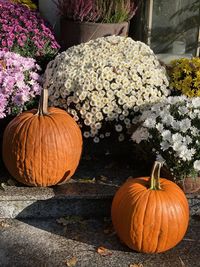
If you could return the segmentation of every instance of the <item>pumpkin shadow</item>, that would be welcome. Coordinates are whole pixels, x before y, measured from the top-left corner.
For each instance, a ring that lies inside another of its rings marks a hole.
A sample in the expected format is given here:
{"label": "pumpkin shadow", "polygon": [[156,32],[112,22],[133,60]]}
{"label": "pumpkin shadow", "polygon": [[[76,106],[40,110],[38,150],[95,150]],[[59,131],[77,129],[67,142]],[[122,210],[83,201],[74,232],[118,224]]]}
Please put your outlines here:
{"label": "pumpkin shadow", "polygon": [[[154,260],[160,263],[164,261],[169,261],[177,260],[177,256],[185,257],[185,252],[189,253],[191,258],[196,254],[195,250],[193,250],[191,241],[195,243],[199,248],[198,242],[199,238],[199,218],[192,218],[192,227],[190,226],[185,237],[185,241],[180,242],[176,247],[170,250],[160,254],[155,255],[139,253],[130,249],[121,242],[114,231],[113,232],[110,216],[110,208],[108,204],[106,217],[100,216],[80,216],[79,210],[76,217],[74,214],[77,214],[73,212],[73,216],[68,216],[60,218],[47,218],[49,219],[41,218],[33,218],[27,217],[32,211],[42,207],[42,205],[48,205],[52,206],[52,201],[56,200],[52,198],[52,199],[42,201],[38,201],[28,207],[21,212],[16,218],[17,220],[22,222],[31,226],[58,236],[66,238],[66,240],[72,240],[76,242],[84,243],[91,246],[94,252],[101,246],[113,251],[125,252],[126,253],[131,253],[132,256],[136,255],[144,260]],[[76,211],[77,207],[73,199],[74,210]],[[181,266],[179,265],[172,265],[175,266]],[[51,212],[49,208],[49,213]]]}
{"label": "pumpkin shadow", "polygon": [[[77,196],[81,190],[85,192],[86,186],[82,185],[77,186],[76,184],[70,184],[58,186],[54,188],[55,197],[49,199],[36,201],[22,210],[16,217],[17,220],[34,227],[68,239],[92,245],[94,249],[103,246],[108,249],[120,251],[130,252],[131,250],[121,243],[113,230],[110,215],[112,199],[112,196],[104,198],[93,198],[86,197],[82,199]],[[66,189],[74,192],[76,196],[66,199],[62,197],[61,190],[66,191]],[[86,185],[89,187],[88,191],[95,193],[96,189],[95,185]],[[105,192],[109,189],[103,184],[101,190]],[[74,188],[78,188],[76,194]],[[56,196],[59,192],[59,197]]]}

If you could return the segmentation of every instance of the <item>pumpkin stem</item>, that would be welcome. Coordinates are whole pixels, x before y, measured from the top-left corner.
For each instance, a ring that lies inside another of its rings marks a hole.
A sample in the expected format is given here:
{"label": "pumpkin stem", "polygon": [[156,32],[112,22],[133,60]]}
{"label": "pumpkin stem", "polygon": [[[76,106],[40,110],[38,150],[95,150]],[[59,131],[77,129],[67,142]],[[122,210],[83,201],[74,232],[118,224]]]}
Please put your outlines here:
{"label": "pumpkin stem", "polygon": [[151,172],[150,183],[150,190],[159,190],[161,189],[160,182],[160,172],[162,165],[162,163],[158,161],[155,161]]}
{"label": "pumpkin stem", "polygon": [[[45,82],[43,89],[41,93],[40,99],[37,112],[37,115],[48,115],[48,90],[46,86],[46,84]],[[48,79],[48,75],[47,73],[46,82]]]}

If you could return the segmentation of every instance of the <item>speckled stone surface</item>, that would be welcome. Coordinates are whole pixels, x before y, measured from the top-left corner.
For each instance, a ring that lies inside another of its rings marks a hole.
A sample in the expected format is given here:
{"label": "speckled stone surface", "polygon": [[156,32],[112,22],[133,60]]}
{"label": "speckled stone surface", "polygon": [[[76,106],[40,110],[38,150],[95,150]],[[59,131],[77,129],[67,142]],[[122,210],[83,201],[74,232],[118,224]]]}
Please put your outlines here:
{"label": "speckled stone surface", "polygon": [[[41,267],[61,267],[67,266],[66,261],[75,257],[76,261],[75,267],[129,267],[135,264],[142,264],[143,267],[200,267],[200,221],[199,217],[190,221],[190,226],[184,239],[174,248],[162,254],[153,255],[137,253],[122,245],[114,232],[105,233],[105,231],[110,225],[110,221],[101,219],[85,219],[73,222],[72,219],[68,225],[59,224],[54,220],[10,220],[12,219],[0,221],[0,267],[30,267],[34,266]],[[100,245],[110,250],[108,256],[101,256],[96,251]]]}

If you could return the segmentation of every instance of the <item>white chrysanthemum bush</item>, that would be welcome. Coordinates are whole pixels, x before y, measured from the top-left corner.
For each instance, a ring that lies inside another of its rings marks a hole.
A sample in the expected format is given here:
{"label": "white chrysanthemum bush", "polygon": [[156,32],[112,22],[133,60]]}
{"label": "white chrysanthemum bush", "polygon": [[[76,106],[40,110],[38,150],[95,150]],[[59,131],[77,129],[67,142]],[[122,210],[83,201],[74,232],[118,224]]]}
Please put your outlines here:
{"label": "white chrysanthemum bush", "polygon": [[169,97],[162,101],[147,108],[139,118],[140,126],[132,135],[133,141],[139,144],[149,145],[157,156],[157,160],[162,160],[175,179],[180,180],[187,177],[197,177],[200,171],[200,98],[188,98],[184,96],[178,97]]}
{"label": "white chrysanthemum bush", "polygon": [[131,126],[138,111],[147,104],[157,102],[166,97],[169,91],[167,90],[168,82],[165,70],[160,64],[153,52],[148,46],[141,42],[136,42],[129,38],[114,36],[110,36],[90,41],[87,43],[72,47],[58,55],[55,59],[48,64],[46,71],[46,82],[49,92],[49,100],[51,105],[58,106],[66,110],[72,115],[82,128],[84,137],[88,138],[91,137],[97,143],[102,139],[116,133],[119,141],[123,140],[127,131]]}

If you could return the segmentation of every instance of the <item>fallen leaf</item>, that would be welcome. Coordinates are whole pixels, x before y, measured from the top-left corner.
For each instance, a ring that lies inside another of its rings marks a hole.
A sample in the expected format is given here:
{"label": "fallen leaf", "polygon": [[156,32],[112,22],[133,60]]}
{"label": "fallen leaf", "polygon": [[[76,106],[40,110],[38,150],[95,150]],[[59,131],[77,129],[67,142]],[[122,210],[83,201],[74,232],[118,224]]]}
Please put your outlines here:
{"label": "fallen leaf", "polygon": [[97,248],[97,253],[101,255],[102,256],[107,256],[112,255],[112,252],[106,248],[102,246],[101,246]]}
{"label": "fallen leaf", "polygon": [[0,189],[4,191],[6,190],[6,184],[5,183],[1,183],[0,185]]}
{"label": "fallen leaf", "polygon": [[56,220],[57,223],[62,225],[65,226],[70,225],[68,224],[73,224],[78,223],[84,225],[85,225],[86,222],[84,221],[82,217],[78,216],[65,216],[67,217],[63,217]]}
{"label": "fallen leaf", "polygon": [[10,224],[4,221],[1,221],[0,224],[1,229],[2,228],[6,228],[10,227]]}
{"label": "fallen leaf", "polygon": [[182,259],[181,258],[180,256],[179,259],[181,263],[181,267],[186,267],[186,266]]}
{"label": "fallen leaf", "polygon": [[129,267],[143,267],[143,264],[139,263],[140,264],[130,264]]}
{"label": "fallen leaf", "polygon": [[95,183],[96,182],[96,178],[94,177],[92,178],[87,178],[79,179],[79,182],[88,183]]}
{"label": "fallen leaf", "polygon": [[74,267],[75,266],[77,262],[77,258],[75,257],[71,257],[73,258],[67,259],[65,263],[67,267]]}
{"label": "fallen leaf", "polygon": [[100,175],[100,180],[103,181],[107,181],[108,179],[109,178],[103,175]]}
{"label": "fallen leaf", "polygon": [[195,242],[196,240],[195,239],[185,238],[184,237],[183,241]]}

